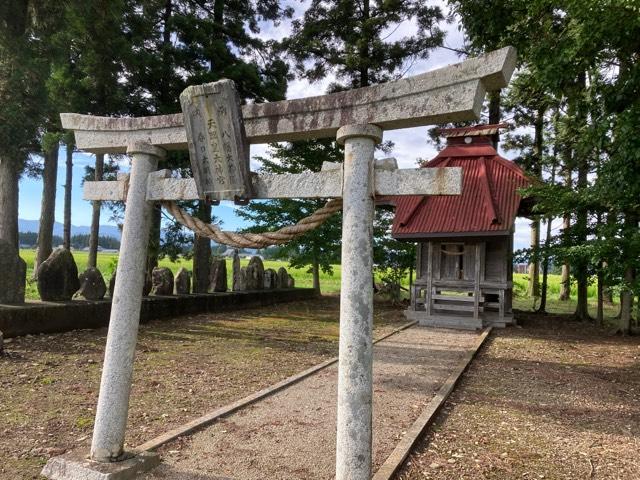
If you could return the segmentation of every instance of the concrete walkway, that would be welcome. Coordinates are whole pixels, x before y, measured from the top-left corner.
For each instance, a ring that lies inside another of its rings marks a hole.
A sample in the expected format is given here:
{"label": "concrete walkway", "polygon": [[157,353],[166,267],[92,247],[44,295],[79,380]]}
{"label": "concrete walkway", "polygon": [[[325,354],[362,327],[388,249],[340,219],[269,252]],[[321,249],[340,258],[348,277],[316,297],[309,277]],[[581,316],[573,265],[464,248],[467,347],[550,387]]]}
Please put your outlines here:
{"label": "concrete walkway", "polygon": [[[334,365],[266,399],[245,408],[190,436],[181,438],[160,448],[164,463],[151,473],[146,475],[144,479],[207,480],[227,478],[240,479],[330,479],[334,477],[337,382],[337,366]],[[374,346],[374,471],[384,462],[400,439],[447,378],[456,363],[467,352],[473,349],[479,333],[413,327],[392,336]]]}

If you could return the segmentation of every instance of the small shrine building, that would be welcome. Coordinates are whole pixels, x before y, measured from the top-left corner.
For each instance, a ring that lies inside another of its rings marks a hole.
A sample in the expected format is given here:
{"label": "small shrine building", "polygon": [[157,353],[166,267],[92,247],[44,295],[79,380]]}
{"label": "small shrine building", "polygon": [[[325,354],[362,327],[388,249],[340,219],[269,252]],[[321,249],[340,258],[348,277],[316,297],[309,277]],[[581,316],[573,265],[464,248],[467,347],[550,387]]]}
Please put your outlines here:
{"label": "small shrine building", "polygon": [[416,278],[411,288],[410,306],[406,312],[407,318],[419,321],[421,325],[471,329],[479,329],[489,325],[503,327],[513,322],[512,305],[512,256],[515,219],[528,213],[528,202],[523,202],[518,190],[529,185],[530,181],[523,171],[512,162],[500,156],[493,145],[492,138],[503,125],[480,125],[472,127],[441,129],[440,134],[447,139],[447,145],[435,158],[423,165],[424,168],[443,167],[463,167],[463,188],[460,196],[431,196],[395,197],[396,212],[392,232],[394,239],[417,242]]}

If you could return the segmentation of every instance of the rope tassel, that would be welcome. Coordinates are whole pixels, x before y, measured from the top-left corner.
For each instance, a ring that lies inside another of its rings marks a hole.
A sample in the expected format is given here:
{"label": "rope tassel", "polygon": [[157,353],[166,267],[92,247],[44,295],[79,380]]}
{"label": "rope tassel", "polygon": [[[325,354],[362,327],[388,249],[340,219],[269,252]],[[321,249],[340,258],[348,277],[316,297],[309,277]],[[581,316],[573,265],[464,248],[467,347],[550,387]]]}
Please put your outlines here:
{"label": "rope tassel", "polygon": [[221,230],[217,225],[205,223],[201,220],[190,215],[178,206],[176,202],[168,201],[162,202],[162,206],[182,225],[200,236],[214,240],[218,243],[238,248],[263,248],[268,246],[284,244],[318,227],[334,214],[342,209],[342,199],[332,199],[309,216],[302,219],[294,225],[284,227],[274,232],[252,233],[240,233]]}

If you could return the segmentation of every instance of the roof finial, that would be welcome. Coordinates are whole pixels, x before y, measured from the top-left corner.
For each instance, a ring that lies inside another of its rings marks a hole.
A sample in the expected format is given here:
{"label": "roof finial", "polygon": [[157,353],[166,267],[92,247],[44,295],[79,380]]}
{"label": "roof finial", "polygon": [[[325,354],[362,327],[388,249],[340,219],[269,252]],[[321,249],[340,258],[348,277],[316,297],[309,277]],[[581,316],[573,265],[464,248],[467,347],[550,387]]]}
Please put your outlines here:
{"label": "roof finial", "polygon": [[497,124],[479,124],[474,126],[464,127],[438,129],[436,133],[446,138],[448,138],[482,136],[490,136],[498,133],[499,129],[509,128],[507,123],[501,123]]}

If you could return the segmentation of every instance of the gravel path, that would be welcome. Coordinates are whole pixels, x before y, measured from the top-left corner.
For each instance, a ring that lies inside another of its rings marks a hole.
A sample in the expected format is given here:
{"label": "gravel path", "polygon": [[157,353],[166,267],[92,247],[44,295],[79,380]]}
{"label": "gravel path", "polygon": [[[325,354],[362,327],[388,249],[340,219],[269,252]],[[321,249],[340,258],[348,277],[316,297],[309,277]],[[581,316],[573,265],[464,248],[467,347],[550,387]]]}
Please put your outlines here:
{"label": "gravel path", "polygon": [[[207,480],[227,478],[242,479],[284,478],[289,479],[329,479],[334,477],[335,441],[335,406],[337,394],[337,366],[332,366],[285,390],[238,412],[189,437],[179,439],[161,448],[163,464],[144,479]],[[411,425],[450,373],[451,367],[471,347],[479,334],[474,333],[412,327],[377,344],[374,348],[374,470],[383,463],[407,428]]]}

